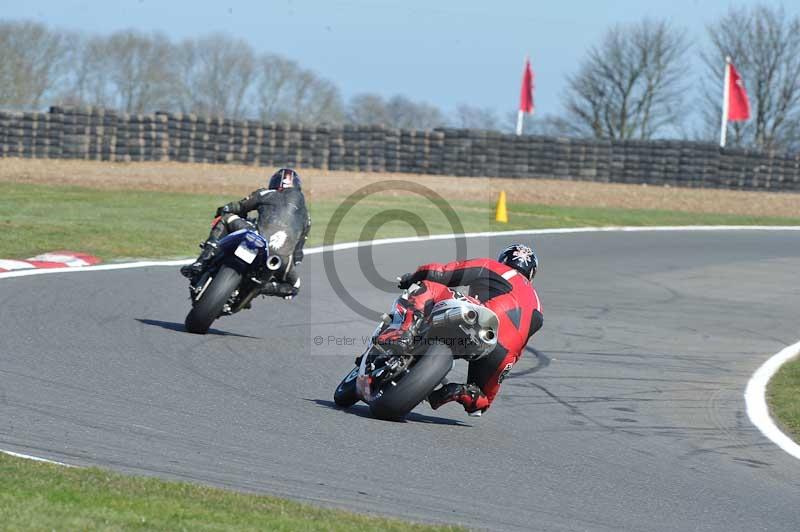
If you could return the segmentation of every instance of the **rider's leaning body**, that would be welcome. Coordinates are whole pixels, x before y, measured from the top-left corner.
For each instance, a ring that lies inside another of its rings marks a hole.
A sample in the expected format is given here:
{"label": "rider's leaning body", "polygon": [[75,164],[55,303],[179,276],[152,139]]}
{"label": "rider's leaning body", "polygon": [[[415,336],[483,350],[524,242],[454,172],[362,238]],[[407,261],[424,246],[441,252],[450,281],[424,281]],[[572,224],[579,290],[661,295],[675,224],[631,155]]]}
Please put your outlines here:
{"label": "rider's leaning body", "polygon": [[[232,232],[243,229],[257,229],[259,233],[270,239],[270,247],[276,252],[291,263],[282,282],[264,287],[264,293],[269,295],[294,296],[300,288],[300,280],[295,268],[303,259],[303,248],[311,226],[311,221],[307,210],[299,176],[293,169],[281,168],[271,178],[267,187],[258,189],[239,201],[231,202],[218,208],[208,239],[201,246],[203,250],[195,262],[181,268],[181,272],[185,277],[194,280],[200,276],[217,255],[219,240]],[[258,214],[255,226],[247,218],[247,214],[255,210]],[[284,243],[294,243],[286,250]]]}
{"label": "rider's leaning body", "polygon": [[376,343],[383,345],[402,343],[407,345],[414,340],[409,335],[409,329],[419,320],[429,320],[434,305],[438,302],[455,297],[455,293],[451,288],[461,286],[469,287],[470,295],[497,315],[499,322],[497,347],[488,355],[469,364],[467,383],[450,383],[432,392],[428,400],[434,409],[450,401],[456,401],[462,404],[468,413],[478,414],[488,409],[498,392],[502,381],[517,361],[531,336],[540,329],[543,323],[542,306],[532,282],[539,262],[532,248],[521,244],[514,244],[503,250],[498,259],[480,258],[443,264],[434,263],[421,266],[413,273],[404,275],[400,280],[399,287],[409,289],[406,297],[399,300],[406,307],[402,326],[384,332],[376,338]]}

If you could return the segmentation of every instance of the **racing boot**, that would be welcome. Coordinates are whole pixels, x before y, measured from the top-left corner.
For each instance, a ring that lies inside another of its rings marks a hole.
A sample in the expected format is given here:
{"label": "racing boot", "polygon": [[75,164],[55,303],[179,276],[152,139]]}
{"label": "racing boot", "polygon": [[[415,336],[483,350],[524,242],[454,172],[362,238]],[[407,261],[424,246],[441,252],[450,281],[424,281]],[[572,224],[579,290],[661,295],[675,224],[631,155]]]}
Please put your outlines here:
{"label": "racing boot", "polygon": [[434,303],[433,296],[424,283],[417,285],[412,285],[404,296],[398,299],[394,313],[403,316],[403,322],[397,327],[385,329],[372,341],[387,351],[394,351],[397,355],[409,352],[413,349],[416,339],[423,335],[429,323]]}
{"label": "racing boot", "polygon": [[434,410],[451,401],[457,401],[462,405],[467,413],[474,416],[479,416],[488,408],[490,403],[488,399],[477,385],[473,384],[469,384],[449,383],[432,392],[428,397],[428,401]]}
{"label": "racing boot", "polygon": [[297,287],[286,282],[274,282],[265,283],[260,290],[260,295],[282,297],[285,299],[290,299],[297,295],[299,291],[299,282]]}
{"label": "racing boot", "polygon": [[[391,354],[400,355],[410,352],[413,347],[416,334],[415,327],[411,326],[404,328],[401,324],[401,328],[394,328],[386,330],[373,339],[373,343],[379,346],[386,352]],[[413,324],[423,320],[422,316],[413,316]]]}
{"label": "racing boot", "polygon": [[180,272],[183,276],[191,280],[195,279],[201,275],[216,255],[218,248],[217,242],[210,240],[201,245],[202,249],[201,253],[194,263],[181,267]]}

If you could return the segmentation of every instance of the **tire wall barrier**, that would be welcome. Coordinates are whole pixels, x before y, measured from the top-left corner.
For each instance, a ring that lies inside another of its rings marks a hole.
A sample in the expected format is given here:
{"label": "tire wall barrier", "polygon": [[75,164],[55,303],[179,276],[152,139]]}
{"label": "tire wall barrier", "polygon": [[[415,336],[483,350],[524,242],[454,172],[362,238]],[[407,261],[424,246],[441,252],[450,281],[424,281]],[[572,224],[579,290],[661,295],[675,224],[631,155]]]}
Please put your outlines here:
{"label": "tire wall barrier", "polygon": [[0,157],[49,158],[129,162],[142,161],[168,161],[221,164],[228,163],[267,166],[296,166],[317,169],[488,177],[536,178],[732,189],[787,191],[800,191],[800,155],[740,149],[721,149],[714,144],[685,141],[620,141],[511,135],[492,131],[444,128],[427,131],[400,130],[381,126],[310,126],[212,118],[182,113],[129,114],[96,107],[50,108],[49,112],[0,112]]}

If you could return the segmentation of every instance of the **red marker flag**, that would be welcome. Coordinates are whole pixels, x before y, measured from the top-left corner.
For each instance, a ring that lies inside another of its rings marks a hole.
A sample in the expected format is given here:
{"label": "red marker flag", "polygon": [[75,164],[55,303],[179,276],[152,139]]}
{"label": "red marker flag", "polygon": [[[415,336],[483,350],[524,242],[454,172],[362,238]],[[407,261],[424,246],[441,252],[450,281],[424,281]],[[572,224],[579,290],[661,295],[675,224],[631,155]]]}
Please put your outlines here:
{"label": "red marker flag", "polygon": [[726,57],[723,87],[723,103],[720,146],[724,147],[726,142],[727,128],[728,121],[747,121],[750,117],[750,107],[748,97],[744,86],[744,82],[732,63],[730,57]]}
{"label": "red marker flag", "polygon": [[516,134],[521,136],[523,125],[523,114],[532,114],[534,111],[534,102],[533,98],[534,84],[534,75],[531,67],[529,58],[526,58],[520,95],[520,101],[518,113],[517,127]]}
{"label": "red marker flag", "polygon": [[743,81],[732,63],[728,63],[727,66],[729,70],[729,81],[727,89],[729,93],[728,121],[747,121],[750,117],[750,107],[748,98]]}

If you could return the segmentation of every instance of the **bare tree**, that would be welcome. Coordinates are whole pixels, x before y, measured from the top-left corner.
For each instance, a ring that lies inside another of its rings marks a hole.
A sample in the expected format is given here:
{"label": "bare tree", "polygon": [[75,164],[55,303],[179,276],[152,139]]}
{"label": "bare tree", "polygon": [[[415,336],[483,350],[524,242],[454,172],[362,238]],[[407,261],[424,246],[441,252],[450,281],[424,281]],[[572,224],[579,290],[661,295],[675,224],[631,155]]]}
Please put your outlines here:
{"label": "bare tree", "polygon": [[107,89],[111,95],[111,105],[126,112],[137,113],[149,112],[169,106],[174,85],[171,64],[172,46],[163,34],[146,35],[128,30],[115,33],[103,41],[92,42],[93,65],[103,69],[103,73],[94,72],[94,81],[97,85],[92,90],[96,95]]}
{"label": "bare tree", "polygon": [[213,34],[207,36],[182,42],[176,51],[176,70],[178,74],[179,91],[178,104],[183,111],[212,115],[223,115],[234,118],[241,118],[254,114],[255,109],[250,106],[253,86],[256,74],[255,57],[252,49],[246,42],[220,34]]}
{"label": "bare tree", "polygon": [[577,74],[569,77],[566,101],[567,117],[579,134],[589,134],[599,138],[637,139],[649,139],[661,134],[670,127],[677,127],[684,114],[682,95],[684,88],[682,80],[686,78],[684,59],[688,46],[685,32],[672,27],[668,22],[645,20],[632,25],[616,25],[608,31],[600,45],[592,47]]}
{"label": "bare tree", "polygon": [[387,103],[387,110],[390,121],[389,126],[404,129],[432,129],[436,127],[440,127],[446,124],[446,120],[441,111],[435,106],[422,102],[415,102],[401,95],[394,95]]}
{"label": "bare tree", "polygon": [[0,105],[23,109],[38,109],[49,98],[68,72],[71,56],[71,41],[73,37],[67,33],[49,30],[45,25],[31,22],[0,22]]}
{"label": "bare tree", "polygon": [[456,127],[465,128],[477,129],[496,130],[500,129],[500,121],[496,112],[490,108],[483,108],[466,104],[459,104],[456,109],[453,121]]}
{"label": "bare tree", "polygon": [[338,88],[330,82],[319,78],[312,71],[297,69],[290,80],[289,106],[285,113],[292,122],[300,123],[335,122],[341,122],[344,114]]}
{"label": "bare tree", "polygon": [[78,105],[94,105],[117,109],[133,113],[140,113],[171,109],[176,99],[176,87],[173,61],[174,47],[163,34],[143,34],[129,30],[114,33],[107,37],[82,38],[76,48],[69,81],[61,90],[57,99],[58,103]]}
{"label": "bare tree", "polygon": [[391,121],[384,99],[380,95],[369,93],[355,95],[351,98],[347,107],[347,121],[354,124],[380,124],[389,125]]}
{"label": "bare tree", "polygon": [[344,106],[338,88],[331,82],[318,77],[310,71],[303,70],[297,80],[294,102],[294,121],[301,123],[308,123],[312,124],[319,123],[337,124],[344,122]]}
{"label": "bare tree", "polygon": [[727,14],[707,28],[711,46],[701,54],[706,72],[702,101],[702,113],[707,139],[716,139],[721,121],[721,103],[725,56],[731,56],[746,85],[751,105],[751,121],[731,123],[732,133],[729,137],[730,144],[753,146],[763,149],[780,148],[800,148],[800,16],[788,17],[783,8],[760,5],[748,8],[731,8]]}
{"label": "bare tree", "polygon": [[447,121],[442,113],[437,107],[421,102],[415,102],[401,95],[396,95],[385,101],[381,96],[373,94],[360,94],[352,98],[349,103],[347,113],[347,118],[349,122],[357,124],[376,124],[405,129],[430,129],[445,125]]}
{"label": "bare tree", "polygon": [[[570,137],[585,135],[581,130],[575,127],[573,123],[561,116],[553,114],[539,115],[526,117],[523,126],[523,134],[532,135]],[[514,133],[516,129],[515,127],[518,114],[516,110],[512,110],[507,113],[504,125],[500,130],[506,133]]]}
{"label": "bare tree", "polygon": [[55,103],[67,105],[94,105],[106,107],[111,107],[115,105],[105,66],[106,58],[106,38],[98,37],[87,38],[82,36],[73,41],[74,56],[69,74],[55,96]]}
{"label": "bare tree", "polygon": [[341,123],[344,119],[344,109],[338,89],[334,84],[317,76],[311,71],[302,69],[294,62],[272,54],[260,57],[258,63],[258,81],[257,86],[260,117],[264,120],[277,120],[311,124],[318,123]]}
{"label": "bare tree", "polygon": [[293,79],[296,74],[298,67],[296,63],[274,54],[265,54],[258,59],[257,66],[258,81],[257,85],[259,114],[262,120],[283,120],[289,110],[289,101],[292,90]]}

